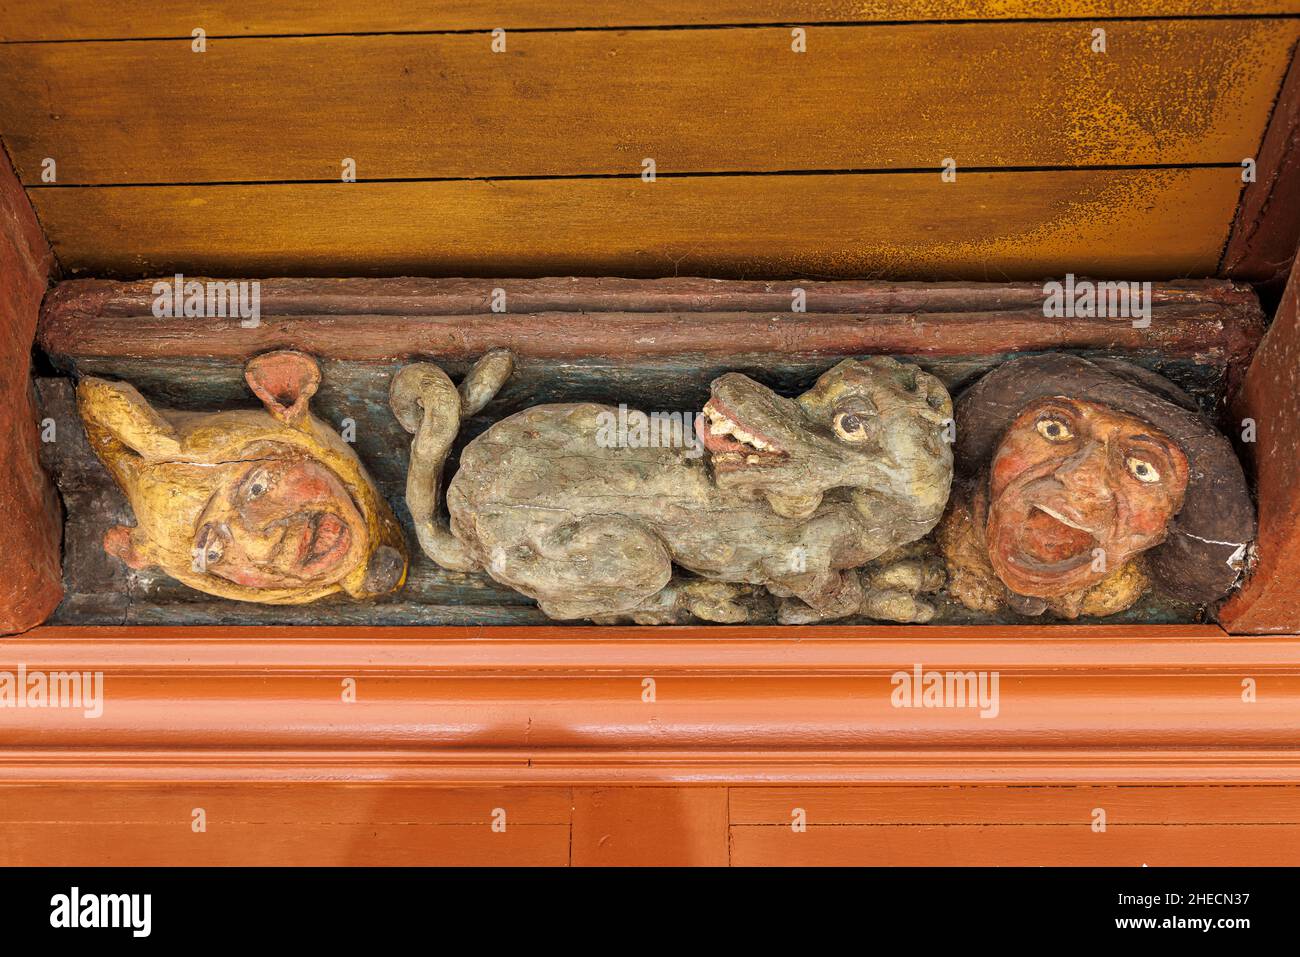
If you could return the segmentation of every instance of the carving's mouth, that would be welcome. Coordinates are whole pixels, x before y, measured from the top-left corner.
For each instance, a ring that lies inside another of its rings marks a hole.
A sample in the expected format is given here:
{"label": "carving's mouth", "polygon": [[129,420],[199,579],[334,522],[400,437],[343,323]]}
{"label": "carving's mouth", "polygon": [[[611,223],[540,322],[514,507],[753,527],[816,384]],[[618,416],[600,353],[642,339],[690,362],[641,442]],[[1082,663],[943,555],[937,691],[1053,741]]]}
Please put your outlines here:
{"label": "carving's mouth", "polygon": [[1033,504],[1016,533],[1016,548],[1009,558],[1016,564],[1030,571],[1042,574],[1062,573],[1070,571],[1092,560],[1094,550],[1100,546],[1100,540],[1078,517],[1072,516],[1065,511],[1040,504]]}
{"label": "carving's mouth", "polygon": [[330,512],[320,512],[313,515],[304,525],[299,544],[299,567],[306,576],[317,574],[333,565],[347,553],[351,540],[351,532],[341,518]]}
{"label": "carving's mouth", "polygon": [[703,414],[696,419],[695,428],[704,446],[710,454],[713,467],[718,471],[728,471],[779,464],[788,458],[788,454],[769,436],[742,424],[734,412],[715,397],[710,399],[703,409]]}

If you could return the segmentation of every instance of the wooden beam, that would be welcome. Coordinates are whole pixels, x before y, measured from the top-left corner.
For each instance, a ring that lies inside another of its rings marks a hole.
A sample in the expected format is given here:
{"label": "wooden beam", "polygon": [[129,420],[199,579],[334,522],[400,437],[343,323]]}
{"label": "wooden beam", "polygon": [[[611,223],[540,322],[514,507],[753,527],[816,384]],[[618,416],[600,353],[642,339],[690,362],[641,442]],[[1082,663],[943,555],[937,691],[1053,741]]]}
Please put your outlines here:
{"label": "wooden beam", "polygon": [[0,530],[0,634],[19,632],[39,624],[52,612],[62,597],[60,551],[62,520],[60,504],[38,461],[39,429],[31,379],[31,350],[39,309],[55,262],[26,197],[4,155],[0,151]]}
{"label": "wooden beam", "polygon": [[1237,421],[1254,420],[1257,440],[1243,445],[1255,475],[1259,514],[1258,561],[1248,581],[1219,611],[1218,620],[1233,634],[1293,633],[1300,630],[1300,476],[1300,265],[1294,268],[1272,323],[1254,356],[1233,407]]}
{"label": "wooden beam", "polygon": [[[243,359],[274,348],[297,348],[322,358],[369,361],[427,355],[446,360],[475,359],[491,348],[511,348],[519,357],[569,359],[600,357],[634,360],[664,356],[768,354],[787,357],[864,354],[954,356],[1055,349],[1101,349],[1156,352],[1167,358],[1185,357],[1231,369],[1248,361],[1263,332],[1263,317],[1253,293],[1226,282],[1189,280],[1153,285],[1150,324],[1136,329],[1131,318],[1043,320],[1043,283],[926,285],[882,282],[733,282],[692,279],[645,281],[570,278],[527,280],[267,280],[260,283],[260,323],[245,329],[238,318],[154,317],[155,284],[82,280],[60,283],[47,299],[39,331],[40,346],[56,358],[127,357],[166,359],[209,357]],[[805,290],[807,312],[791,312],[795,289]],[[505,292],[506,313],[490,311],[495,288]]]}
{"label": "wooden beam", "polygon": [[1245,186],[1219,273],[1238,280],[1264,284],[1279,284],[1284,282],[1300,241],[1300,48],[1294,48],[1290,67],[1282,83],[1266,132],[1256,153],[1256,180]]}

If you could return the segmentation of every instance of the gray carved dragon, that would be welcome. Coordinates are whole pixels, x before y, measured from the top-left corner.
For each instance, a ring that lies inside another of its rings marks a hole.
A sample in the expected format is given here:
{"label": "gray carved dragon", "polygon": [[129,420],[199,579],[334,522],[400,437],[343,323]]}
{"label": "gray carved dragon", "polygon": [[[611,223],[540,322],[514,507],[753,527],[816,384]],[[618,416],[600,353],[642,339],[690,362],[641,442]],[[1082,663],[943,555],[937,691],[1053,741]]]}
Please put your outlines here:
{"label": "gray carved dragon", "polygon": [[775,599],[782,623],[814,622],[854,615],[897,621],[926,621],[934,610],[917,595],[940,587],[943,572],[929,559],[908,556],[906,546],[927,534],[942,516],[952,477],[952,452],[944,433],[953,413],[943,384],[917,367],[881,357],[841,361],[798,398],[783,397],[741,373],[726,373],[712,382],[711,397],[694,423],[699,440],[676,447],[647,447],[608,441],[607,425],[618,410],[589,402],[529,407],[496,423],[466,446],[447,492],[450,528],[438,517],[442,469],[462,419],[484,407],[514,370],[510,353],[496,350],[482,358],[457,389],[441,368],[424,362],[406,366],[394,377],[390,407],[413,437],[406,498],[423,549],[439,566],[456,571],[485,570],[494,579],[535,599],[549,618],[654,624],[696,619],[734,623],[755,619]]}

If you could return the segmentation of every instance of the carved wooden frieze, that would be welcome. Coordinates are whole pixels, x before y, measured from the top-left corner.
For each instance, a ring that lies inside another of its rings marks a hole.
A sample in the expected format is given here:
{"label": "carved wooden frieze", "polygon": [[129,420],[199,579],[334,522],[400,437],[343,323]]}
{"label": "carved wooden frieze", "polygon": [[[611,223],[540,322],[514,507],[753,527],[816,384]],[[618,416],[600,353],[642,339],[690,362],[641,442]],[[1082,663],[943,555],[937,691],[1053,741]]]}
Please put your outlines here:
{"label": "carved wooden frieze", "polygon": [[[1042,287],[809,284],[808,313],[772,314],[787,293],[768,284],[559,280],[502,284],[520,316],[493,312],[470,280],[330,281],[266,281],[260,322],[148,316],[144,284],[66,283],[48,304],[42,342],[60,375],[38,382],[45,414],[62,436],[43,451],[67,504],[66,600],[55,619],[71,623],[454,624],[624,623],[1013,622],[1089,619],[1148,623],[1201,621],[1250,566],[1256,523],[1248,483],[1222,428],[1224,403],[1263,329],[1255,300],[1225,283],[1157,284],[1148,322],[1043,317]],[[320,358],[277,347],[308,342]]]}
{"label": "carved wooden frieze", "polygon": [[958,399],[956,455],[964,480],[959,482],[939,536],[950,573],[949,591],[969,608],[993,612],[1007,605],[1022,615],[1103,616],[1128,609],[1152,584],[1189,601],[1204,603],[1222,598],[1239,579],[1255,534],[1254,508],[1243,472],[1228,440],[1199,412],[1193,399],[1161,376],[1120,360],[1047,355],[1011,360],[978,381]]}
{"label": "carved wooden frieze", "polygon": [[441,370],[427,362],[406,367],[394,378],[391,404],[414,438],[408,502],[427,555],[446,569],[479,570],[535,599],[548,617],[602,622],[675,623],[691,618],[730,623],[746,622],[765,597],[775,598],[782,623],[803,623],[860,615],[896,621],[928,621],[934,610],[915,596],[939,580],[924,563],[907,555],[863,576],[860,567],[929,533],[942,515],[952,477],[952,452],[942,433],[952,416],[951,401],[941,382],[912,365],[881,357],[839,362],[798,397],[784,397],[741,373],[729,373],[714,380],[702,413],[680,421],[595,403],[548,404],[525,409],[492,426],[465,449],[449,489],[450,530],[437,523],[437,483],[463,413],[489,399],[509,371],[510,355],[495,352],[473,368],[458,392]]}
{"label": "carved wooden frieze", "polygon": [[355,598],[371,598],[399,588],[406,574],[406,549],[397,522],[352,449],[309,411],[308,404],[318,387],[321,374],[314,359],[291,351],[260,355],[247,364],[245,379],[264,409],[201,413],[156,409],[131,385],[87,376],[77,387],[78,404],[90,444],[126,495],[136,524],[114,525],[104,532],[104,549],[134,569],[156,567],[193,589],[225,598],[273,604],[300,604],[342,591]]}

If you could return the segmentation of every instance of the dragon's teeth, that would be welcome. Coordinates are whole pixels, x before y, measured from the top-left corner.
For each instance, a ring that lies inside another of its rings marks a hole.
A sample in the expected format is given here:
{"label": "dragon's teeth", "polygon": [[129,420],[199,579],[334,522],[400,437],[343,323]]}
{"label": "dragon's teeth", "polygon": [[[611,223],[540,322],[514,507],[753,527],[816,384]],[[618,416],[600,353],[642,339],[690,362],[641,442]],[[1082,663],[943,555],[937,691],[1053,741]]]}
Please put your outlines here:
{"label": "dragon's teeth", "polygon": [[756,464],[760,462],[760,457],[757,455],[748,455],[746,458],[746,462],[749,464]]}
{"label": "dragon's teeth", "polygon": [[734,429],[734,423],[724,418],[722,418],[712,422],[710,426],[710,433],[713,435],[726,435]]}
{"label": "dragon's teeth", "polygon": [[739,428],[732,428],[732,435],[738,440],[747,444],[753,444],[754,438],[752,435]]}

